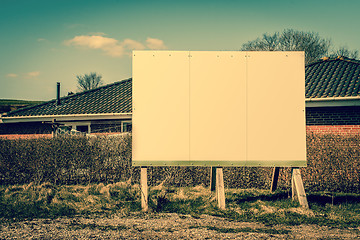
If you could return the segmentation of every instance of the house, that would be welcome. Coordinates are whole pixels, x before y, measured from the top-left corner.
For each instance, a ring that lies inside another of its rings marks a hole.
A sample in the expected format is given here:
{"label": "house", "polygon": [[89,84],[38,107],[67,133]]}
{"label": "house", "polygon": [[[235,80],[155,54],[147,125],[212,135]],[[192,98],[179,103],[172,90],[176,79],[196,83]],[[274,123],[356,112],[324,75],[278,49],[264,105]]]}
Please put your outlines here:
{"label": "house", "polygon": [[91,90],[60,98],[59,95],[60,90],[58,84],[58,95],[57,99],[33,106],[20,109],[6,113],[1,115],[0,133],[0,137],[4,137],[13,138],[14,136],[19,137],[51,136],[55,126],[67,126],[72,129],[83,132],[90,133],[114,133],[131,131],[132,91],[132,79],[127,79]]}
{"label": "house", "polygon": [[306,95],[306,123],[308,132],[346,134],[360,134],[360,61],[339,56],[336,58],[325,58],[307,65],[305,69],[306,83],[305,89]]}
{"label": "house", "polygon": [[[114,83],[99,88],[61,98],[30,107],[12,111],[2,115],[0,119],[0,136],[7,137],[14,135],[21,136],[51,136],[54,125],[68,126],[75,130],[88,133],[123,132],[131,131],[132,107],[132,78]],[[306,118],[307,132],[346,134],[360,134],[360,61],[343,57],[325,58],[307,65],[305,69],[305,76],[306,80],[305,89]]]}

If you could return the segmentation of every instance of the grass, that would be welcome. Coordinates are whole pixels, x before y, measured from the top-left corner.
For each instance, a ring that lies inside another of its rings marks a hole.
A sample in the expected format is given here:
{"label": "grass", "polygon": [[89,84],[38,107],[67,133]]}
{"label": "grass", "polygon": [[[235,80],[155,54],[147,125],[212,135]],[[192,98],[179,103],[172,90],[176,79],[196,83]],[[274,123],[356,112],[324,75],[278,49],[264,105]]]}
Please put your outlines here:
{"label": "grass", "polygon": [[[214,195],[209,189],[202,186],[190,187],[165,187],[160,185],[150,188],[149,195],[149,203],[150,211],[157,213],[177,213],[181,216],[185,214],[197,218],[204,214],[217,216],[235,221],[259,222],[269,226],[280,224],[290,225],[309,224],[332,226],[339,228],[358,227],[360,223],[360,195],[352,194],[332,194],[330,199],[328,193],[308,193],[309,198],[310,210],[302,209],[297,202],[290,199],[288,192],[280,191],[272,193],[265,190],[249,189],[245,190],[237,189],[226,189],[226,210],[217,209],[217,202]],[[140,190],[138,185],[131,185],[129,181],[105,185],[101,183],[86,185],[56,185],[45,183],[38,185],[33,184],[10,186],[0,186],[0,218],[5,219],[11,219],[16,220],[38,218],[55,218],[61,216],[67,216],[97,214],[111,214],[116,213],[124,216],[134,212],[141,213],[140,196]],[[242,232],[263,231],[258,229],[243,228],[239,229],[208,227],[204,227],[220,232]],[[122,230],[124,226],[96,226],[99,230],[114,229]],[[74,223],[73,228],[90,228],[95,226]],[[264,232],[271,230],[263,228]],[[272,234],[277,234],[276,229]]]}

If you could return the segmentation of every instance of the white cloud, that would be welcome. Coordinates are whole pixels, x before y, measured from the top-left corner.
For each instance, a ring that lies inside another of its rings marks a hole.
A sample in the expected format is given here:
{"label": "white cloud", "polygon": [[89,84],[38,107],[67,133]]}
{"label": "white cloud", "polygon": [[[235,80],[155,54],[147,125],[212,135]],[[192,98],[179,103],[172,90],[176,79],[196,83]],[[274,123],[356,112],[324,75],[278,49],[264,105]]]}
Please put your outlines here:
{"label": "white cloud", "polygon": [[42,38],[38,38],[37,41],[40,42],[46,41],[46,39]]}
{"label": "white cloud", "polygon": [[116,45],[110,48],[104,49],[103,49],[106,53],[108,55],[114,57],[120,57],[124,55],[125,53],[126,55],[125,49],[120,45]]}
{"label": "white cloud", "polygon": [[[35,78],[39,76],[40,75],[40,71],[32,71],[34,72],[22,73],[20,75],[21,76],[26,79],[33,78]],[[6,75],[6,77],[13,78],[19,77],[19,75],[20,74],[14,73],[10,73]]]}
{"label": "white cloud", "polygon": [[72,39],[65,41],[64,44],[68,46],[74,46],[81,47],[87,49],[98,49],[103,51],[107,55],[114,57],[121,57],[125,55],[130,55],[131,50],[142,50],[147,48],[152,49],[167,49],[162,40],[158,39],[151,38],[147,38],[146,42],[146,46],[140,42],[135,40],[129,39],[125,39],[121,42],[113,38],[105,37],[101,35],[79,35],[81,36],[76,36]]}
{"label": "white cloud", "polygon": [[77,36],[70,40],[66,41],[65,42],[66,45],[71,46],[69,45],[84,47],[84,48],[97,49],[103,50],[106,54],[115,57],[119,57],[123,55],[124,55],[124,50],[122,46],[120,45],[119,41],[113,38],[110,38],[97,35],[93,35],[89,36],[85,35],[80,35],[82,36]]}
{"label": "white cloud", "polygon": [[145,46],[141,43],[137,41],[130,39],[124,39],[124,41],[120,44],[123,46],[128,49],[133,50],[141,50],[145,49]]}
{"label": "white cloud", "polygon": [[29,77],[36,77],[40,75],[40,72],[38,71],[33,71],[35,72],[30,72],[26,73],[26,76]]}
{"label": "white cloud", "polygon": [[153,38],[148,37],[146,41],[146,44],[149,49],[158,50],[167,49],[167,47],[165,46],[163,41],[159,39]]}
{"label": "white cloud", "polygon": [[97,35],[88,36],[84,35],[80,35],[82,36],[77,36],[72,39],[65,42],[65,44],[69,45],[80,46],[96,49],[105,49],[110,48],[118,44],[118,40]]}
{"label": "white cloud", "polygon": [[103,36],[108,35],[106,33],[100,32],[89,32],[88,35],[92,35]]}
{"label": "white cloud", "polygon": [[14,73],[10,73],[5,76],[7,77],[14,78],[18,76],[19,75]]}

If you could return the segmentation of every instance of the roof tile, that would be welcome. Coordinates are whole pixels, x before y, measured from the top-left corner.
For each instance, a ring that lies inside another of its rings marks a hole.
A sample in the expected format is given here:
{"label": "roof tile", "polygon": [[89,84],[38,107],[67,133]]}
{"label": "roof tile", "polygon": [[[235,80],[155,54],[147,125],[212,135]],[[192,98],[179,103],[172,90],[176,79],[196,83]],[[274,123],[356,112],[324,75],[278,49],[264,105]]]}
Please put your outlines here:
{"label": "roof tile", "polygon": [[[16,110],[6,114],[6,117],[25,116],[58,115],[81,114],[116,113],[132,113],[132,78],[117,82],[91,90],[61,98],[61,105],[56,105],[56,101],[54,100],[30,107]],[[337,97],[360,96],[360,61],[343,57],[332,59],[327,58],[308,64],[305,68],[305,92],[306,98],[320,98]]]}
{"label": "roof tile", "polygon": [[49,101],[41,104],[8,112],[4,117],[30,116],[53,115],[87,114],[110,113],[131,113],[132,109],[132,78],[106,85],[98,88],[61,98],[61,104],[56,106],[56,100]]}
{"label": "roof tile", "polygon": [[306,82],[305,86],[306,94],[306,98],[318,98],[337,97],[360,96],[360,61],[343,57],[338,58],[330,59],[329,58],[318,61],[307,65],[305,69]]}

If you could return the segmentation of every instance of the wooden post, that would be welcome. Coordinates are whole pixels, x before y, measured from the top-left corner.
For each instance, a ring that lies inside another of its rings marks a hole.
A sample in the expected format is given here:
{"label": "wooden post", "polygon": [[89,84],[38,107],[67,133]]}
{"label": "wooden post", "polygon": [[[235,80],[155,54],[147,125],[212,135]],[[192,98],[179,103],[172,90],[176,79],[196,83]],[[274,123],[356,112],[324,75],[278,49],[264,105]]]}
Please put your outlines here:
{"label": "wooden post", "polygon": [[55,138],[56,137],[56,133],[57,127],[55,121],[56,123],[55,119],[52,119],[52,125],[51,123],[52,131],[52,138]]}
{"label": "wooden post", "polygon": [[148,211],[148,193],[147,176],[147,167],[141,167],[140,178],[141,197],[141,206],[143,211]]}
{"label": "wooden post", "polygon": [[303,182],[301,176],[300,169],[297,167],[293,167],[292,170],[292,193],[293,201],[295,198],[295,192],[296,190],[298,200],[301,206],[305,208],[309,208],[308,203],[306,196],[305,190],[304,189]]}
{"label": "wooden post", "polygon": [[279,173],[279,171],[280,167],[274,167],[272,178],[271,186],[270,191],[270,192],[274,192],[276,190],[278,181]]}
{"label": "wooden post", "polygon": [[216,171],[217,167],[211,167],[210,178],[210,189],[211,191],[215,191],[216,187]]}
{"label": "wooden post", "polygon": [[296,190],[294,178],[293,169],[292,167],[291,172],[291,186],[292,200],[294,201],[296,198]]}
{"label": "wooden post", "polygon": [[223,172],[223,168],[221,167],[217,167],[216,170],[216,194],[218,202],[218,207],[223,210],[225,210],[225,193],[224,189]]}

